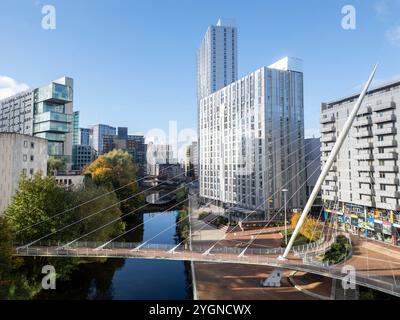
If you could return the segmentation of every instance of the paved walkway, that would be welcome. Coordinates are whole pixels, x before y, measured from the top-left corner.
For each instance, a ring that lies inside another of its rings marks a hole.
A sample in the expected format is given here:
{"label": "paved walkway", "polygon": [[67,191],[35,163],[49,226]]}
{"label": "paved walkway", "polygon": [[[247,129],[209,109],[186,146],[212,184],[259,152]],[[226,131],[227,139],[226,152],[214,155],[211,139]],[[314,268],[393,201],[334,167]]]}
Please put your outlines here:
{"label": "paved walkway", "polygon": [[204,263],[195,263],[197,284],[197,292],[199,300],[314,300],[314,298],[297,290],[288,282],[287,277],[291,271],[285,271],[281,287],[277,288],[271,288],[263,287],[259,284],[272,272],[273,268],[262,266],[252,266],[232,264]]}

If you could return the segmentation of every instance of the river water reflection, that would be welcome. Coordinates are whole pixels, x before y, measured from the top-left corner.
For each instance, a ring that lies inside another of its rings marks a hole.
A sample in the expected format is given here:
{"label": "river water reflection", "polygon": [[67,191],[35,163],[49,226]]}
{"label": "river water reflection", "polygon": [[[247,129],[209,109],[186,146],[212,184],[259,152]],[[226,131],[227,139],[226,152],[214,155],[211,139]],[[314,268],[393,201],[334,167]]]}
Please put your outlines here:
{"label": "river water reflection", "polygon": [[[192,290],[190,281],[188,263],[180,261],[134,259],[109,259],[103,263],[89,261],[80,265],[78,270],[74,271],[68,281],[58,281],[56,290],[44,290],[37,295],[36,299],[115,299],[119,300],[142,299],[192,299]],[[139,242],[151,239],[149,243],[170,244],[177,243],[175,223],[177,210],[165,213],[147,213],[132,217],[127,228],[131,228],[144,222],[142,225],[117,241]]]}

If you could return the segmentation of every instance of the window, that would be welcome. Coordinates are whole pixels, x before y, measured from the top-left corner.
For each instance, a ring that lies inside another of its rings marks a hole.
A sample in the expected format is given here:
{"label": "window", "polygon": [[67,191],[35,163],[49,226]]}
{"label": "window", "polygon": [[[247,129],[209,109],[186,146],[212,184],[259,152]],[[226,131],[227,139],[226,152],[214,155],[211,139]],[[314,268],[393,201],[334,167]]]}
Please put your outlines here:
{"label": "window", "polygon": [[23,156],[23,161],[26,162],[27,160],[27,156],[25,153]]}
{"label": "window", "polygon": [[33,150],[34,146],[34,142],[31,142],[31,147]]}
{"label": "window", "polygon": [[29,172],[30,172],[30,175],[33,175],[34,173],[34,169],[32,167]]}
{"label": "window", "polygon": [[28,146],[28,142],[26,141],[24,141],[24,147],[27,148]]}
{"label": "window", "polygon": [[30,157],[30,161],[33,162],[34,160],[34,156],[32,154]]}

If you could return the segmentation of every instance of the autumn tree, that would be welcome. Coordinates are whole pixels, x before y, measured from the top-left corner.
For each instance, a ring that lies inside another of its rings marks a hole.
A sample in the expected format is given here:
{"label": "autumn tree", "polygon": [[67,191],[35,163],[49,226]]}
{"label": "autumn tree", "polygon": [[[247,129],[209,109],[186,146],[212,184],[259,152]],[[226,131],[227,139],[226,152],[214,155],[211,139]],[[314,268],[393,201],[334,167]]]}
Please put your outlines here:
{"label": "autumn tree", "polygon": [[[300,234],[312,241],[318,240],[321,237],[322,233],[321,229],[321,225],[317,219],[310,217],[306,217],[306,218],[300,230]],[[296,212],[296,213],[292,215],[291,222],[291,229],[294,230],[300,218],[300,213]]]}
{"label": "autumn tree", "polygon": [[118,149],[115,149],[108,153],[100,156],[93,162],[84,169],[84,173],[89,174],[96,185],[103,186],[115,191],[119,201],[121,201],[120,208],[123,213],[127,213],[139,207],[144,201],[143,195],[138,195],[139,191],[139,187],[137,181],[137,167],[134,163],[132,158],[128,153]]}

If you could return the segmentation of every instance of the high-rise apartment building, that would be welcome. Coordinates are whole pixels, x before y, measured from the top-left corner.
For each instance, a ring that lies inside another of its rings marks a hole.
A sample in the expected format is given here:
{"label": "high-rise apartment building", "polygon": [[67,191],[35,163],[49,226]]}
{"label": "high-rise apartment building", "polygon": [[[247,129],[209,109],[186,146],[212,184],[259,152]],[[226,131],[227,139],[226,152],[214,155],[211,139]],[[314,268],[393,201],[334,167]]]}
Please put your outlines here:
{"label": "high-rise apartment building", "polygon": [[44,138],[48,140],[48,155],[66,159],[67,163],[71,163],[73,132],[73,79],[66,77],[53,81],[48,85],[38,88],[30,89],[0,101],[0,132],[12,132]]}
{"label": "high-rise apartment building", "polygon": [[187,176],[195,178],[198,178],[198,145],[196,140],[189,145],[187,146],[185,164],[185,172]]}
{"label": "high-rise apartment building", "polygon": [[90,144],[96,151],[98,155],[101,155],[105,153],[104,150],[104,145],[103,143],[105,134],[106,135],[111,135],[115,136],[116,134],[116,128],[108,125],[101,124],[97,124],[90,127]]}
{"label": "high-rise apartment building", "polygon": [[[320,142],[320,138],[309,138],[305,140],[305,154],[306,176],[306,196],[308,200],[315,186],[319,176],[321,172],[321,155],[320,148],[321,144]],[[319,214],[322,207],[321,193],[319,193],[313,205],[311,212]]]}
{"label": "high-rise apartment building", "polygon": [[25,174],[29,178],[33,177],[33,175],[40,171],[45,175],[47,174],[47,157],[48,144],[47,140],[29,135],[26,135],[14,133],[0,133],[0,190],[0,213],[1,215],[11,202],[12,197],[17,189],[21,174]]}
{"label": "high-rise apartment building", "polygon": [[305,179],[304,138],[303,74],[298,59],[289,58],[268,67],[263,67],[200,100],[199,105],[199,154],[200,196],[207,201],[211,200],[220,205],[250,209],[270,213],[283,207],[283,199],[282,188],[289,189],[289,208],[298,208],[304,206],[306,198],[304,184]]}
{"label": "high-rise apartment building", "polygon": [[[322,187],[322,197],[327,211],[335,214],[334,219],[344,228],[353,232],[380,240],[400,244],[400,194],[398,156],[400,151],[399,140],[400,128],[398,120],[400,115],[400,80],[373,88],[368,93],[359,111],[356,119]],[[321,141],[322,163],[326,162],[336,140],[358,97],[357,94],[338,99],[327,103],[322,103],[321,110]]]}
{"label": "high-rise apartment building", "polygon": [[197,92],[198,100],[205,97],[237,80],[237,30],[232,20],[223,19],[219,19],[216,25],[209,26],[203,39],[200,47],[197,53]]}

